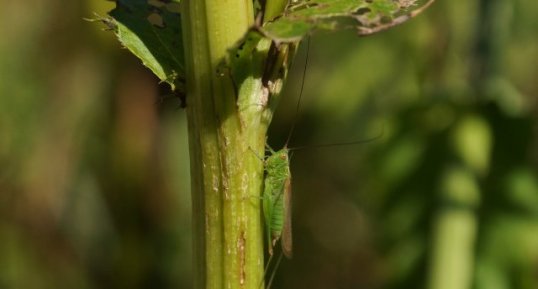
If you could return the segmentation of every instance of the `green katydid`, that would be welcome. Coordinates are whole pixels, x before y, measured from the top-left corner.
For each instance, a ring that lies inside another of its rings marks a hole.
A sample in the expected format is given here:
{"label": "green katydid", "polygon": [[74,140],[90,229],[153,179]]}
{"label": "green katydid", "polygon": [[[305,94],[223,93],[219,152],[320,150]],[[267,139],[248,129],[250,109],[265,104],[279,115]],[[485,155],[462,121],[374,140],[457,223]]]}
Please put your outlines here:
{"label": "green katydid", "polygon": [[269,147],[268,148],[271,154],[265,161],[265,165],[266,175],[264,180],[263,205],[263,211],[266,225],[266,229],[268,241],[269,253],[271,256],[273,253],[273,248],[278,240],[281,239],[282,251],[286,257],[291,258],[292,254],[291,221],[291,175],[289,167],[288,147],[287,146],[276,152]]}
{"label": "green katydid", "polygon": [[[294,121],[290,130],[286,143],[282,149],[275,151],[267,145],[270,154],[265,160],[265,170],[264,189],[262,197],[263,210],[267,237],[269,254],[273,256],[273,248],[278,240],[280,239],[283,254],[288,258],[292,257],[291,207],[291,175],[289,165],[289,154],[288,143],[292,136],[296,121]],[[302,75],[303,80],[301,86],[298,103],[296,109],[295,118],[297,116],[304,87],[304,81],[308,63],[310,40],[308,37],[307,44],[305,62]]]}
{"label": "green katydid", "polygon": [[270,154],[264,161],[265,168],[264,189],[262,197],[262,202],[268,248],[270,256],[266,266],[264,275],[266,274],[273,257],[273,249],[279,239],[281,243],[282,250],[266,288],[270,288],[277,269],[282,258],[282,254],[288,258],[292,258],[291,211],[291,175],[289,165],[289,150],[286,145],[280,151],[275,151],[267,145]]}
{"label": "green katydid", "polygon": [[[291,182],[290,161],[289,152],[295,150],[310,148],[315,148],[333,146],[350,145],[369,142],[378,138],[379,136],[364,140],[333,144],[321,144],[310,146],[305,146],[288,148],[288,144],[294,131],[296,121],[294,120],[287,139],[286,143],[282,149],[276,151],[267,145],[267,149],[270,155],[265,158],[264,162],[265,168],[264,189],[262,197],[262,201],[264,217],[268,242],[268,250],[270,255],[273,256],[273,248],[280,239],[283,254],[288,258],[292,257],[291,207]],[[297,117],[304,88],[304,81],[308,63],[310,40],[308,37],[304,69],[302,75],[303,81],[301,85],[299,97],[296,108],[295,117]]]}
{"label": "green katydid", "polygon": [[[293,132],[295,121],[289,133],[287,142],[282,149],[275,151],[270,147],[266,146],[270,154],[264,161],[265,172],[264,187],[262,198],[262,203],[264,219],[266,229],[267,243],[268,249],[270,256],[266,266],[264,275],[266,274],[273,257],[273,249],[277,241],[281,241],[282,252],[279,257],[272,273],[267,287],[270,288],[274,276],[284,254],[288,259],[292,257],[291,205],[291,175],[289,165],[289,150],[287,146]],[[300,101],[304,87],[304,79],[306,72],[308,60],[310,40],[308,38],[305,62],[303,73],[303,78],[297,109],[299,109]],[[261,288],[263,284],[263,279],[259,287]]]}
{"label": "green katydid", "polygon": [[285,147],[275,152],[271,147],[267,146],[270,155],[265,159],[265,170],[264,189],[262,197],[262,203],[268,241],[268,250],[270,255],[273,256],[273,249],[277,241],[281,240],[282,253],[288,258],[292,257],[291,207],[291,182],[290,161],[289,152],[295,150],[310,148],[315,148],[333,146],[351,145],[369,142],[377,139],[383,135],[383,130],[379,135],[372,138],[349,142],[333,144],[321,144],[310,146],[288,148],[287,144],[293,131],[293,127],[291,128]]}
{"label": "green katydid", "polygon": [[[268,250],[270,257],[266,265],[265,274],[273,257],[273,250],[277,242],[280,240],[282,252],[278,259],[273,272],[268,283],[269,289],[283,255],[290,259],[293,253],[292,248],[291,213],[291,182],[290,161],[289,152],[302,149],[335,146],[351,145],[369,142],[377,139],[382,136],[383,130],[379,135],[372,138],[334,144],[321,144],[310,146],[306,146],[287,148],[295,127],[296,119],[294,119],[285,144],[283,148],[277,151],[273,150],[269,145],[265,145],[270,155],[265,158],[264,163],[265,169],[264,188],[262,198],[262,202],[264,218],[268,243]],[[297,117],[304,88],[304,81],[306,74],[308,63],[310,42],[310,38],[307,38],[307,44],[304,68],[302,74],[302,80],[299,97],[295,113],[295,118]]]}

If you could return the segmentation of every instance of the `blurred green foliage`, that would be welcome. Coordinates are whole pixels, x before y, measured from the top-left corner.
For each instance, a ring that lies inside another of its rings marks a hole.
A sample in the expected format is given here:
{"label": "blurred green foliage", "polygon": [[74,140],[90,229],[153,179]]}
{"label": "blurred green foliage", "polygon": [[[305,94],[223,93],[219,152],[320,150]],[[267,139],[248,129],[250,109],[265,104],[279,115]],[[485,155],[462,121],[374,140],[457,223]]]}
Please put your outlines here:
{"label": "blurred green foliage", "polygon": [[[439,1],[421,17],[386,33],[359,39],[351,32],[313,36],[301,113],[290,146],[343,142],[373,136],[383,131],[382,138],[364,145],[297,151],[292,158],[295,259],[282,263],[274,288],[426,288],[529,289],[538,287],[538,197],[536,111],[538,88],[538,2],[531,0]],[[176,99],[167,97],[166,88],[132,56],[117,45],[112,35],[83,20],[97,12],[104,15],[114,4],[106,1],[7,0],[0,11],[0,220],[0,288],[190,288],[191,255],[189,173],[185,117]],[[293,120],[304,59],[299,55],[270,134],[269,144],[276,149],[283,144]]]}

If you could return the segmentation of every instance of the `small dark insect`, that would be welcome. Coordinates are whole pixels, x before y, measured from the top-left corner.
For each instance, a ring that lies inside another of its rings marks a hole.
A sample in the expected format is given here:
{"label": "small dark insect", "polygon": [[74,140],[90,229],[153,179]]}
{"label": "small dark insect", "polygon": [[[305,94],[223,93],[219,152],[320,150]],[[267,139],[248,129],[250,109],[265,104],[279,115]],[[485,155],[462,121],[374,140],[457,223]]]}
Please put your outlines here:
{"label": "small dark insect", "polygon": [[186,100],[186,94],[180,90],[179,89],[173,90],[172,90],[168,84],[164,83],[160,83],[158,87],[158,94],[159,96],[157,102],[160,105],[164,103],[167,99],[179,99],[179,108],[186,108],[187,105]]}

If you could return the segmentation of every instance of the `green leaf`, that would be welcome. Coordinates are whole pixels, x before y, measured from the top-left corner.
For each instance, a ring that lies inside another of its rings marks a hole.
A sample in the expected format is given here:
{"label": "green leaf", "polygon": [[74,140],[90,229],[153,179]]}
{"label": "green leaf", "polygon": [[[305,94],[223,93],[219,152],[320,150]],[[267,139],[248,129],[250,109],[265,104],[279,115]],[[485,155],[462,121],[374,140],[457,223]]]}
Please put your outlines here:
{"label": "green leaf", "polygon": [[282,16],[271,22],[267,23],[259,30],[266,36],[277,42],[296,42],[315,29],[332,30],[350,28],[357,28],[359,31],[359,35],[365,35],[377,32],[404,22],[409,19],[415,16],[434,1],[430,0],[423,6],[414,11],[408,12],[407,8],[415,4],[415,0],[305,0],[298,3],[290,5]]}
{"label": "green leaf", "polygon": [[185,71],[185,66],[179,9],[179,1],[151,0],[117,0],[115,9],[110,12],[112,27],[121,43],[142,61],[144,65],[154,72],[162,81],[169,83],[173,90],[184,93]]}

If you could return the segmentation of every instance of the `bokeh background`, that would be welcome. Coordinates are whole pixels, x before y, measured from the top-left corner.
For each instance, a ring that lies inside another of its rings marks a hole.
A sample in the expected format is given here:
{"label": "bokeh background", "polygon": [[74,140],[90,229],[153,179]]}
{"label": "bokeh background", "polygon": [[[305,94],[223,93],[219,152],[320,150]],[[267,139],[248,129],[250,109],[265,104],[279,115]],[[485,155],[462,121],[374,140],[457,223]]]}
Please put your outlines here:
{"label": "bokeh background", "polygon": [[[305,146],[365,139],[382,134],[376,140],[358,145],[299,150],[292,157],[295,258],[281,264],[273,288],[324,288],[538,289],[538,132],[537,128],[538,70],[538,3],[534,0],[439,0],[424,15],[386,33],[359,39],[351,32],[311,36],[306,78],[302,78],[306,46],[302,46],[268,139],[273,148],[282,147],[293,121],[301,81],[306,85],[291,146]],[[83,20],[113,9],[113,1],[4,0],[0,12],[0,289],[191,288],[191,229],[186,118],[178,99],[170,96],[168,90],[100,25]]]}

